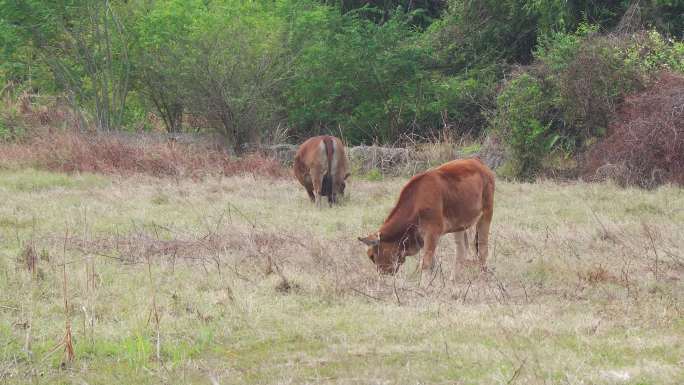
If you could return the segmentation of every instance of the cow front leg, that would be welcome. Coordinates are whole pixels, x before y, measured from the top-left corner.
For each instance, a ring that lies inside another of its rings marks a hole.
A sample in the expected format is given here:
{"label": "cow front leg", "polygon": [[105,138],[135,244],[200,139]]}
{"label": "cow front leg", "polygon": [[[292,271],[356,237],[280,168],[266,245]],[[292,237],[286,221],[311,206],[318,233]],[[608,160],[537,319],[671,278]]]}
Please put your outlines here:
{"label": "cow front leg", "polygon": [[302,183],[303,184],[312,203],[316,203],[316,200],[314,192],[314,186],[309,175]]}
{"label": "cow front leg", "polygon": [[424,242],[424,252],[421,261],[421,269],[424,270],[428,269],[432,270],[434,267],[434,257],[439,236],[433,233],[428,233],[423,236]]}
{"label": "cow front leg", "polygon": [[307,192],[310,199],[312,203],[314,203],[316,202],[316,198],[312,187],[311,189],[307,188]]}
{"label": "cow front leg", "polygon": [[[434,277],[432,274],[434,270],[434,258],[438,239],[439,235],[434,235],[432,233],[423,235],[424,245],[424,251],[418,266],[417,270],[420,272],[418,285],[421,286],[428,285],[432,281]],[[428,270],[432,273],[429,274],[423,274],[423,270]]]}

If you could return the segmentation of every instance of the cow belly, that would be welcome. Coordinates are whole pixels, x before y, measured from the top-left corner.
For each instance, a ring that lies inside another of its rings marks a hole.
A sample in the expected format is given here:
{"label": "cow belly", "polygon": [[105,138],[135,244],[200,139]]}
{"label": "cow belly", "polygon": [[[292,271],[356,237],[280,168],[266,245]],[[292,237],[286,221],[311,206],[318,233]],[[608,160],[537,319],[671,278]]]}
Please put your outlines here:
{"label": "cow belly", "polygon": [[468,218],[454,219],[445,219],[445,229],[443,233],[450,233],[463,231],[471,227],[477,223],[482,214],[480,211],[479,213],[473,216],[469,216]]}

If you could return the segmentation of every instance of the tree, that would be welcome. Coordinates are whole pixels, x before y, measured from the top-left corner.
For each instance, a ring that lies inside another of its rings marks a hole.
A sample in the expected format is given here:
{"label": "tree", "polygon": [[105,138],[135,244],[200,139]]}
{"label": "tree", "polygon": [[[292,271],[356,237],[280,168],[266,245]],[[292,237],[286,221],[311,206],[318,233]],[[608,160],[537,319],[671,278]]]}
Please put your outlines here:
{"label": "tree", "polygon": [[276,127],[279,116],[276,100],[288,63],[281,46],[281,21],[266,3],[248,3],[228,0],[224,2],[213,2],[204,16],[193,26],[188,40],[193,45],[184,47],[185,55],[179,64],[184,70],[181,77],[187,91],[186,106],[190,113],[205,116],[212,128],[217,129],[236,152],[242,152],[244,144],[258,142],[266,131]]}
{"label": "tree", "polygon": [[16,35],[32,48],[32,54],[41,62],[49,67],[57,84],[69,93],[74,105],[83,106],[94,112],[96,127],[105,130],[118,127],[122,120],[129,87],[130,62],[128,55],[128,44],[122,22],[119,18],[116,3],[106,0],[76,0],[65,2],[47,2],[31,0],[22,2],[10,1],[0,1],[0,12],[3,16],[3,24],[11,26]]}
{"label": "tree", "polygon": [[408,27],[408,19],[405,14],[397,14],[380,26],[354,14],[340,15],[331,9],[329,12],[318,12],[293,25],[290,35],[299,36],[299,30],[309,31],[308,38],[296,58],[293,73],[286,88],[286,105],[290,120],[297,128],[299,137],[334,130],[340,127],[350,142],[391,141],[409,130],[418,126],[417,118],[427,102],[424,96],[429,78],[421,69],[427,57],[425,51],[417,43],[417,32]]}
{"label": "tree", "polygon": [[362,15],[369,20],[382,24],[390,19],[392,14],[398,10],[411,15],[410,19],[411,25],[417,26],[421,28],[425,28],[435,20],[440,17],[441,12],[447,7],[448,0],[325,0],[324,3],[330,5],[339,7],[342,14],[352,12],[356,12]]}
{"label": "tree", "polygon": [[207,17],[209,10],[203,1],[169,0],[171,1],[158,1],[138,8],[131,28],[134,38],[135,67],[134,76],[137,87],[150,102],[163,121],[168,132],[178,132],[182,130],[182,117],[188,97],[186,79],[186,73],[194,69],[187,67],[188,61],[184,58],[193,53],[195,43],[190,36],[192,29]]}

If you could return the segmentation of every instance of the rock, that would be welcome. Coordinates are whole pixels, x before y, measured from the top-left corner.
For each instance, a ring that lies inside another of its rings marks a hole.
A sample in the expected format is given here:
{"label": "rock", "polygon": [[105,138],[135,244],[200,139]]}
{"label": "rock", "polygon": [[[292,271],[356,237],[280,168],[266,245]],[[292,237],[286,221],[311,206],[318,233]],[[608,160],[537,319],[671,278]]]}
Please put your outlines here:
{"label": "rock", "polygon": [[507,158],[505,148],[501,142],[499,138],[493,135],[488,135],[484,142],[480,151],[477,155],[490,169],[494,170],[501,166],[505,162]]}
{"label": "rock", "polygon": [[286,144],[278,144],[280,145],[263,146],[259,148],[260,152],[267,156],[276,159],[280,163],[286,166],[292,165],[298,147],[294,145]]}

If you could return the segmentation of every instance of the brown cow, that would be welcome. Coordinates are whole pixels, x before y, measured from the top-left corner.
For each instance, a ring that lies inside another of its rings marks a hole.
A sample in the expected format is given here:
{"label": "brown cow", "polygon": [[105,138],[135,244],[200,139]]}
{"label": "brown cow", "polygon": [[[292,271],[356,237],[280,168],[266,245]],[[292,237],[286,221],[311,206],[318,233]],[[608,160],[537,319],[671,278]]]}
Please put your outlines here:
{"label": "brown cow", "polygon": [[320,205],[323,196],[327,196],[330,205],[337,202],[338,195],[343,196],[346,185],[345,181],[349,175],[349,168],[344,145],[340,139],[332,136],[317,136],[307,140],[299,147],[294,160],[294,172],[297,179],[306,189],[311,201]]}
{"label": "brown cow", "polygon": [[440,236],[447,233],[455,233],[457,248],[457,263],[464,263],[467,249],[467,240],[465,230],[476,224],[476,243],[480,266],[484,271],[488,252],[488,235],[493,212],[494,173],[477,158],[451,161],[435,168],[414,176],[404,187],[395,206],[378,232],[359,240],[369,246],[368,255],[380,272],[393,274],[404,261],[406,256],[416,254],[421,248],[425,248],[420,267],[424,269],[432,268],[435,251]]}

